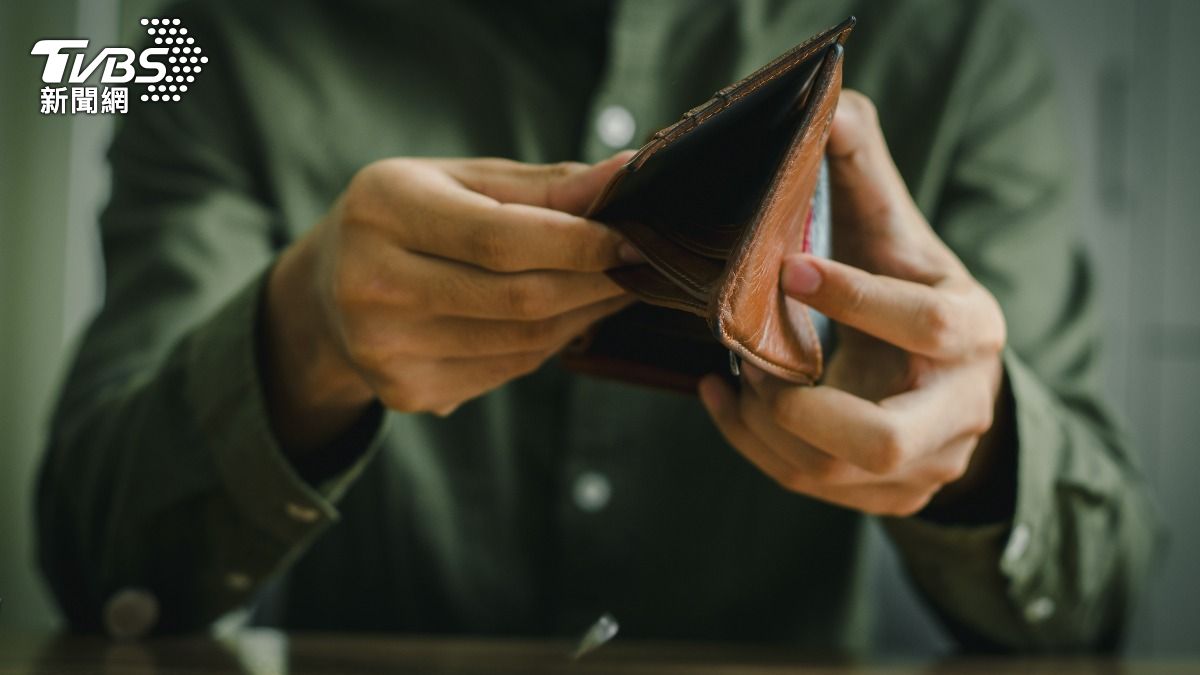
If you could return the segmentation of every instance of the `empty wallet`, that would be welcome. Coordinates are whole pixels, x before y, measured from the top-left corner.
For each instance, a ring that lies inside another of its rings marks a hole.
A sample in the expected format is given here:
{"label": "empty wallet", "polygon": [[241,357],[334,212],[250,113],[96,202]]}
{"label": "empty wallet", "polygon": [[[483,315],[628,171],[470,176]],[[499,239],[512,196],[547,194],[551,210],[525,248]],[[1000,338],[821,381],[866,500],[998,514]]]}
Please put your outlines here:
{"label": "empty wallet", "polygon": [[643,255],[647,263],[612,269],[608,275],[641,301],[598,323],[562,352],[566,368],[591,375],[692,392],[704,374],[727,371],[736,376],[741,359],[789,382],[813,384],[822,374],[822,348],[809,308],[780,292],[779,279],[782,258],[791,251],[811,251],[814,216],[828,218],[828,190],[818,190],[827,138],[841,87],[843,45],[856,21],[852,18],[795,47],[683,115],[679,121],[659,131],[614,175],[587,212],[587,216],[619,231]]}

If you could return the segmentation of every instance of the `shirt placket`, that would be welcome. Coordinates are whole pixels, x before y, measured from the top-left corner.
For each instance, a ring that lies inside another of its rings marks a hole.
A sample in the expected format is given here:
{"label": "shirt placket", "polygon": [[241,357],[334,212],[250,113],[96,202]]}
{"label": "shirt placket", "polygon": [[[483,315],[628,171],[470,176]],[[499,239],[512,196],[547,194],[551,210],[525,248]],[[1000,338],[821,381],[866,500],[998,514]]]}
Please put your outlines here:
{"label": "shirt placket", "polygon": [[[561,602],[557,622],[561,631],[581,631],[609,609],[605,600],[618,591],[609,564],[622,525],[614,513],[613,502],[621,499],[625,474],[620,459],[627,454],[611,452],[630,438],[612,423],[621,417],[615,412],[629,404],[624,388],[588,378],[571,378],[565,416],[564,446],[559,467],[558,524],[560,529],[559,576]],[[665,3],[619,1],[613,8],[607,60],[600,84],[590,103],[579,155],[585,162],[598,162],[623,149],[636,148],[651,130],[649,113],[657,102],[653,55],[663,37]]]}

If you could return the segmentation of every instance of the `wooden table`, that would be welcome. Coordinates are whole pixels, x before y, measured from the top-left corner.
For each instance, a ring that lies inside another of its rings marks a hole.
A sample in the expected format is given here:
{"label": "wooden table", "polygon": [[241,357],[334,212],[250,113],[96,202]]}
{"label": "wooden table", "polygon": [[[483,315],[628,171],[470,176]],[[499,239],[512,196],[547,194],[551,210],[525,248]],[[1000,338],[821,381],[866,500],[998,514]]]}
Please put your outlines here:
{"label": "wooden table", "polygon": [[928,662],[838,659],[810,656],[780,648],[733,645],[642,643],[619,639],[576,662],[567,657],[572,645],[565,642],[328,635],[287,635],[273,631],[250,630],[225,638],[191,637],[120,643],[94,638],[39,635],[0,635],[0,675],[149,675],[153,674],[190,675],[241,674],[249,675],[420,674],[528,674],[561,673],[673,675],[710,674],[893,674],[1071,674],[1081,673],[1169,675],[1200,673],[1200,661],[1174,662],[1128,662],[1094,658],[968,659],[955,658]]}

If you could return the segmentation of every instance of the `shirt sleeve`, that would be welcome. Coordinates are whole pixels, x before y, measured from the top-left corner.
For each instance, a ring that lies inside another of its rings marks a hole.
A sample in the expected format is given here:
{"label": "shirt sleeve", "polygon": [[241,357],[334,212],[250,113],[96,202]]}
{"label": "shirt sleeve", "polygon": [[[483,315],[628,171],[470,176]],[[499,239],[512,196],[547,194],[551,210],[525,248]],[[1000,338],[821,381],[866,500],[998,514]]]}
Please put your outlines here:
{"label": "shirt sleeve", "polygon": [[[335,502],[369,460],[381,434],[383,412],[373,407],[345,440],[348,460],[320,480],[302,478],[282,452],[269,426],[257,358],[257,317],[267,269],[284,240],[264,177],[256,171],[254,135],[236,112],[239,97],[217,34],[206,34],[212,62],[181,103],[131,105],[111,148],[112,198],[101,218],[101,238],[106,268],[106,301],[84,336],[61,393],[42,464],[37,507],[40,564],[72,627],[129,634],[193,629],[250,600],[256,589],[339,517]],[[206,23],[190,17],[187,24],[202,34]]]}
{"label": "shirt sleeve", "polygon": [[933,523],[919,517],[884,520],[914,582],[954,634],[967,646],[989,649],[1071,649],[1115,645],[1158,542],[1158,525],[1134,451],[1101,401],[1099,328],[1095,285],[1087,255],[1077,238],[1067,156],[1050,67],[1025,22],[1013,12],[988,5],[971,33],[951,99],[965,114],[947,117],[959,135],[944,192],[930,216],[940,234],[998,299],[1006,316],[1010,340],[1003,361],[1013,404],[1017,482],[1015,513],[1011,521],[976,527]]}

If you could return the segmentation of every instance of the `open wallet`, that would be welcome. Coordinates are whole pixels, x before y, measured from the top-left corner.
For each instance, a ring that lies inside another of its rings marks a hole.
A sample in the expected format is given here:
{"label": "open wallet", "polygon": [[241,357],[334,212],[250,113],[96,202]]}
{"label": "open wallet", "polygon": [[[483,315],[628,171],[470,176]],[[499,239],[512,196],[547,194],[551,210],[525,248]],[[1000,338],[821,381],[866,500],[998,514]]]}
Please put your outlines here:
{"label": "open wallet", "polygon": [[791,251],[813,251],[814,219],[828,217],[828,191],[823,182],[824,149],[841,87],[844,43],[856,22],[853,17],[793,48],[745,78],[717,92],[710,100],[684,113],[679,121],[659,131],[611,178],[586,215],[619,231],[644,257],[647,263],[611,269],[607,274],[641,301],[599,322],[565,349],[562,358],[566,368],[585,374],[692,392],[704,374],[726,372],[736,375],[742,359],[787,382],[816,383],[822,374],[822,348],[810,309],[781,292],[779,280],[782,258]]}

